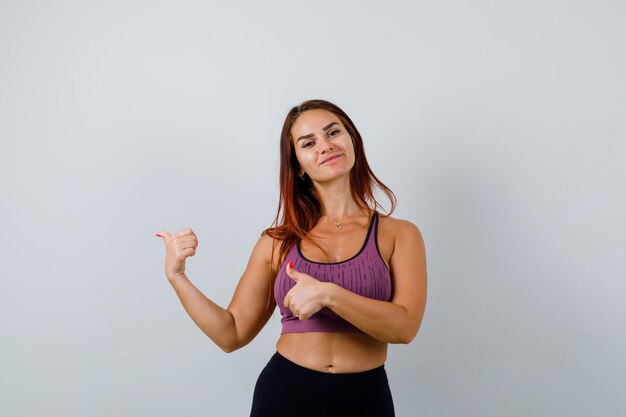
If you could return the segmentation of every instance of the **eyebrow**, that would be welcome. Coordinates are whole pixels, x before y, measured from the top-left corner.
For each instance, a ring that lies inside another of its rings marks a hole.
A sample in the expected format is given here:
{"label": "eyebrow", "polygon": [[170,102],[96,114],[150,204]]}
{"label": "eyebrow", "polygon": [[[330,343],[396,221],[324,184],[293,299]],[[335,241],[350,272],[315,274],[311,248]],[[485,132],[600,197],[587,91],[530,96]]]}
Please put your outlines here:
{"label": "eyebrow", "polygon": [[[299,137],[296,142],[299,142],[300,140],[309,138],[314,136],[313,132],[309,134],[305,135]],[[335,121],[333,122],[332,122],[323,128],[324,131],[328,130],[331,127],[336,124],[338,124],[339,123]]]}

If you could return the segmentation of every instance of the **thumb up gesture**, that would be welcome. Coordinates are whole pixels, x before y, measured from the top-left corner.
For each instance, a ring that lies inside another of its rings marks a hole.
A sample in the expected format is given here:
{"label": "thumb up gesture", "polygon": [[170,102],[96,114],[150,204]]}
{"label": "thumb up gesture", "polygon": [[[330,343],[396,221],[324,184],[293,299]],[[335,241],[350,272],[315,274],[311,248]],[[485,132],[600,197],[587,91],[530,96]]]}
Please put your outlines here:
{"label": "thumb up gesture", "polygon": [[185,229],[172,235],[165,231],[157,232],[156,236],[163,238],[166,247],[165,274],[170,281],[180,275],[184,275],[185,269],[186,258],[195,255],[198,244],[198,239],[194,232],[190,229]]}

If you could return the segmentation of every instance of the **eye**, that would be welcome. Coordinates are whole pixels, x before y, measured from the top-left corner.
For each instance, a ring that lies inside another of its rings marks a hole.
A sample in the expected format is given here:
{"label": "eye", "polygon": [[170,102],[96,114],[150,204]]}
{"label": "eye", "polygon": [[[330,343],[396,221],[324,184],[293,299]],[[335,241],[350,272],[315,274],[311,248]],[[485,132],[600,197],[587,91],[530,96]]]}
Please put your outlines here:
{"label": "eye", "polygon": [[314,143],[312,142],[308,142],[306,143],[301,147],[304,148],[308,148],[309,146],[310,145]]}
{"label": "eye", "polygon": [[339,133],[339,130],[334,130],[330,132],[329,131],[329,135],[335,136],[331,134],[335,133]]}

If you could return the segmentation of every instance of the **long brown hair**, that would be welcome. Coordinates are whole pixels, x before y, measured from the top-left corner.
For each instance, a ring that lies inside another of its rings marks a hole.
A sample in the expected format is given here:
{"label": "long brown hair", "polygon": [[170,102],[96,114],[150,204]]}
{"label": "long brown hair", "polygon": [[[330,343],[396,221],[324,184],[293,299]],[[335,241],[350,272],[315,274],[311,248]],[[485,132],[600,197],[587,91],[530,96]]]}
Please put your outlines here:
{"label": "long brown hair", "polygon": [[297,158],[291,134],[291,129],[297,118],[307,110],[322,109],[330,112],[336,115],[345,127],[352,139],[355,155],[355,163],[350,173],[351,194],[358,205],[365,209],[383,208],[374,197],[373,188],[377,187],[387,195],[391,203],[391,207],[388,216],[395,210],[397,200],[394,193],[377,178],[371,170],[367,161],[361,136],[353,122],[343,110],[333,103],[319,99],[314,99],[303,102],[289,111],[284,122],[280,139],[280,193],[277,213],[273,222],[274,226],[264,230],[262,234],[267,234],[274,239],[272,247],[272,262],[274,258],[274,250],[277,240],[281,242],[278,267],[285,259],[287,253],[294,243],[299,242],[303,239],[307,239],[320,248],[325,255],[326,259],[330,261],[327,251],[306,235],[313,228],[323,214],[321,204],[312,181],[307,174],[302,181],[297,174],[300,167]]}

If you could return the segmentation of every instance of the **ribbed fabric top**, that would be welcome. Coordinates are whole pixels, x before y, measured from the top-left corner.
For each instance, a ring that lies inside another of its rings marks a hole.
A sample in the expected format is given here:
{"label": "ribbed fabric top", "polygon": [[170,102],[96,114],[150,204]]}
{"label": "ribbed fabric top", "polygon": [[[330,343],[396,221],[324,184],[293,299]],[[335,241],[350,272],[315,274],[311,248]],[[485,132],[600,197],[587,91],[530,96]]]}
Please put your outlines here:
{"label": "ribbed fabric top", "polygon": [[378,220],[378,212],[374,211],[365,240],[359,252],[348,260],[331,263],[324,263],[308,260],[302,254],[299,244],[295,244],[290,248],[277,276],[274,289],[274,296],[281,313],[282,333],[323,332],[363,332],[328,308],[325,307],[304,321],[294,317],[291,311],[284,306],[284,298],[289,291],[296,283],[287,275],[285,270],[288,263],[292,260],[294,269],[307,274],[322,282],[332,282],[354,293],[370,298],[389,302],[391,295],[391,281],[390,272],[380,254],[377,242]]}

